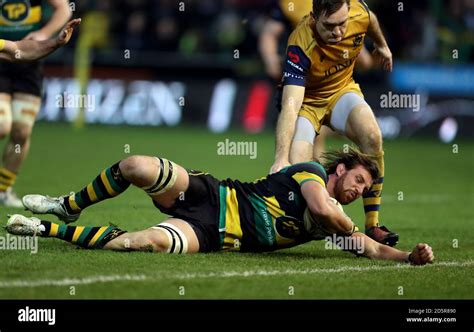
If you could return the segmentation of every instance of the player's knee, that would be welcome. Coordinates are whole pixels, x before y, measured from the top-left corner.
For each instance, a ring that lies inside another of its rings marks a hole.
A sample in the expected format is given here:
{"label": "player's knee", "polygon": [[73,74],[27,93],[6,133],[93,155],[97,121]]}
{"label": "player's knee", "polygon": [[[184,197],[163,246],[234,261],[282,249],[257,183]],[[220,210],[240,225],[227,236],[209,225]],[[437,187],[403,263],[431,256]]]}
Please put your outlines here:
{"label": "player's knee", "polygon": [[124,159],[119,163],[119,167],[123,175],[128,181],[132,181],[138,177],[142,172],[143,174],[143,161],[144,161],[142,156],[131,156],[125,159]]}
{"label": "player's knee", "polygon": [[[142,181],[143,185],[140,186],[147,194],[153,197],[163,194],[167,192],[174,187],[178,176],[179,170],[178,165],[171,161],[164,158],[160,158],[156,157],[154,161],[156,167],[152,167],[153,172],[148,174],[146,181],[149,183]],[[165,205],[163,202],[160,204]]]}
{"label": "player's knee", "polygon": [[382,149],[382,135],[380,130],[376,122],[374,125],[370,124],[365,126],[357,136],[354,141],[364,153],[371,154],[375,154],[379,153]]}
{"label": "player's knee", "polygon": [[370,130],[368,135],[367,136],[367,140],[365,149],[369,151],[366,151],[374,154],[379,153],[382,149],[382,140],[383,140],[381,132],[378,126],[373,126]]}
{"label": "player's knee", "polygon": [[[128,249],[136,251],[155,252],[161,252],[161,246],[158,239],[149,232],[145,231],[131,239],[128,244]],[[127,243],[125,246],[127,247]]]}
{"label": "player's knee", "polygon": [[183,254],[188,252],[189,242],[188,244],[188,239],[182,230],[177,226],[173,224],[164,222],[156,226],[152,227],[154,234],[153,240],[153,244],[155,251],[167,253],[178,254]]}
{"label": "player's knee", "polygon": [[28,142],[31,135],[32,129],[30,126],[14,126],[11,131],[10,140],[11,138],[12,143],[17,144],[21,146],[25,145]]}

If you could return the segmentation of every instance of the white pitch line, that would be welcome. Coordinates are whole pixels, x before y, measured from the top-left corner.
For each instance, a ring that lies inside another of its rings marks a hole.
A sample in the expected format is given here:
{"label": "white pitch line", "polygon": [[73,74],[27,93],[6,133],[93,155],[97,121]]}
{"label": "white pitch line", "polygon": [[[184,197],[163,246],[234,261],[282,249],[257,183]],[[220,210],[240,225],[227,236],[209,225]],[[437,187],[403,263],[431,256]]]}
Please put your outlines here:
{"label": "white pitch line", "polygon": [[69,278],[58,280],[43,279],[37,280],[22,280],[4,281],[0,281],[0,288],[28,287],[56,286],[65,286],[90,284],[99,283],[103,283],[121,281],[139,281],[146,280],[148,276],[142,275],[127,275],[116,275],[100,276],[96,276],[81,278]]}
{"label": "white pitch line", "polygon": [[[187,279],[210,278],[248,277],[259,276],[291,275],[297,275],[325,273],[359,272],[372,271],[394,270],[399,269],[414,268],[407,264],[397,264],[390,266],[370,266],[366,267],[354,266],[345,266],[333,268],[320,268],[296,270],[286,269],[288,270],[278,270],[268,271],[262,270],[238,272],[234,271],[218,273],[200,273],[192,274],[176,275],[174,279]],[[440,266],[450,266],[461,267],[474,266],[474,261],[472,260],[461,262],[441,262],[434,264],[416,267],[417,268],[424,268]]]}
{"label": "white pitch line", "polygon": [[355,266],[344,266],[332,268],[321,268],[294,270],[290,269],[284,270],[260,270],[217,272],[205,273],[190,273],[183,274],[154,276],[150,275],[118,275],[96,276],[81,278],[69,278],[58,280],[43,279],[37,280],[24,280],[0,281],[0,288],[34,287],[55,286],[70,286],[123,281],[146,281],[175,280],[203,279],[210,278],[223,278],[265,276],[298,275],[307,275],[325,273],[359,272],[393,270],[415,268],[446,267],[465,267],[474,266],[474,260],[470,260],[461,262],[453,261],[440,262],[419,267],[413,267],[407,264],[398,264],[390,266],[369,266],[365,267]]}

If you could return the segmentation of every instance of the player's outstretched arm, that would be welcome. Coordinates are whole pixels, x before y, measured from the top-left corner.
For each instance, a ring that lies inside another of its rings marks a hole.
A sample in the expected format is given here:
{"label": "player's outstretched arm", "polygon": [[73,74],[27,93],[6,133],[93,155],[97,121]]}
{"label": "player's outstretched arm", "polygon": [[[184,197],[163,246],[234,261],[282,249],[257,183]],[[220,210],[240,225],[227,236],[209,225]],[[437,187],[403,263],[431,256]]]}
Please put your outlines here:
{"label": "player's outstretched arm", "polygon": [[379,61],[383,68],[387,71],[392,71],[393,65],[393,61],[392,54],[380,27],[378,19],[375,14],[371,10],[370,15],[370,24],[368,28],[367,34],[374,42],[374,46],[375,48],[373,54]]}
{"label": "player's outstretched arm", "polygon": [[4,44],[3,48],[0,48],[0,59],[15,62],[26,62],[41,59],[54,51],[58,48],[68,43],[71,38],[74,28],[80,24],[81,19],[75,19],[68,22],[56,38],[45,40],[44,41],[28,40],[12,41],[4,40]]}
{"label": "player's outstretched arm", "polygon": [[296,122],[298,114],[303,102],[305,91],[305,86],[287,85],[283,87],[282,108],[278,118],[276,132],[276,142],[275,161],[271,169],[271,174],[279,171],[290,164],[289,159],[291,144],[295,131]]}
{"label": "player's outstretched arm", "polygon": [[[417,244],[411,252],[405,252],[389,246],[379,243],[362,233],[356,232],[351,235],[351,238],[362,244],[362,250],[361,254],[366,257],[376,259],[391,260],[410,263],[414,265],[424,265],[428,263],[432,263],[434,259],[434,255],[432,249],[428,244],[422,243]],[[357,238],[361,238],[363,241],[357,241]]]}

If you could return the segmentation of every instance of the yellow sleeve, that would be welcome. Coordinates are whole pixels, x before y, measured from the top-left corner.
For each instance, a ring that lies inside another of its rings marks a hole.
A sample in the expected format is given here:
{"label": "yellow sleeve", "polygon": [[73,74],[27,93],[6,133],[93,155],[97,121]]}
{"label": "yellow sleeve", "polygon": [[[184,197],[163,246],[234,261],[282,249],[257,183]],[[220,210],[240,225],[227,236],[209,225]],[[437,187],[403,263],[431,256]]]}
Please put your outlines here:
{"label": "yellow sleeve", "polygon": [[0,39],[0,51],[2,51],[4,49],[5,45],[5,40],[4,39]]}
{"label": "yellow sleeve", "polygon": [[[349,16],[350,23],[351,29],[355,29],[353,33],[366,33],[370,23],[370,12],[369,8],[365,2],[361,0],[359,1],[351,0],[351,6]],[[353,31],[347,31],[350,33]]]}
{"label": "yellow sleeve", "polygon": [[289,37],[288,42],[288,46],[298,46],[310,60],[311,58],[311,54],[316,44],[312,35],[312,31],[310,25],[310,16],[308,15],[298,24],[297,28],[293,31]]}
{"label": "yellow sleeve", "polygon": [[304,171],[300,172],[298,172],[292,175],[292,178],[297,181],[300,186],[302,186],[305,182],[310,181],[315,181],[319,183],[325,188],[326,188],[326,184],[323,178],[322,178],[316,174]]}

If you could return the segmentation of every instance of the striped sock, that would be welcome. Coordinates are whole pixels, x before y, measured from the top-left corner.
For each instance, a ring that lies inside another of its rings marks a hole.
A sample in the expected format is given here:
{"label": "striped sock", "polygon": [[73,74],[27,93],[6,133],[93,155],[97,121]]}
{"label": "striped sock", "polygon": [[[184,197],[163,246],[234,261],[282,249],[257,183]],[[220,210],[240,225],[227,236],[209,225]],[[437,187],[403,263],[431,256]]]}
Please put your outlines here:
{"label": "striped sock", "polygon": [[365,215],[365,228],[367,229],[375,226],[379,226],[379,213],[381,202],[381,195],[383,186],[384,176],[384,156],[383,152],[375,157],[378,164],[379,168],[380,177],[374,181],[368,193],[363,196],[363,200]]}
{"label": "striped sock", "polygon": [[119,167],[119,163],[117,163],[101,172],[93,181],[80,191],[64,199],[64,204],[68,213],[73,214],[79,213],[79,212],[87,207],[106,199],[114,197],[125,191],[129,187],[130,183],[122,175]]}
{"label": "striped sock", "polygon": [[17,175],[14,173],[5,168],[0,168],[0,191],[6,191],[6,190],[14,185]]}
{"label": "striped sock", "polygon": [[73,226],[61,225],[47,221],[41,221],[41,225],[45,226],[43,231],[42,231],[40,236],[58,238],[71,243],[76,244],[82,247],[96,249],[102,248],[105,244],[126,232],[116,227],[111,226],[97,227]]}

